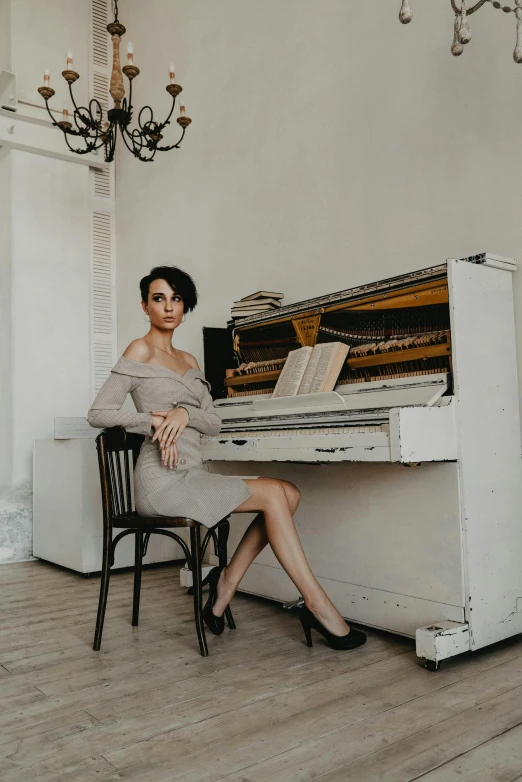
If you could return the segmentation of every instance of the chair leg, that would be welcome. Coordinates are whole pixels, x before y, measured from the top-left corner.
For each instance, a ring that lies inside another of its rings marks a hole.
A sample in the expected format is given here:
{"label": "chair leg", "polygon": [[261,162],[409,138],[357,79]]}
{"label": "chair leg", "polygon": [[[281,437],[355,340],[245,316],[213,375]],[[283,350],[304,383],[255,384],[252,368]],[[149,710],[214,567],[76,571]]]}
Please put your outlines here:
{"label": "chair leg", "polygon": [[102,564],[102,572],[100,586],[99,602],[97,615],[96,626],[93,648],[94,652],[100,650],[104,621],[109,588],[110,574],[110,564],[109,560],[110,546],[110,541],[104,541]]}
{"label": "chair leg", "polygon": [[[217,531],[218,541],[218,551],[219,567],[222,568],[226,567],[228,563],[227,544],[229,535],[230,527],[228,520],[226,523],[219,526]],[[236,626],[231,609],[229,604],[225,610],[225,618],[230,629],[232,630],[236,629]]]}
{"label": "chair leg", "polygon": [[202,615],[202,585],[201,552],[200,525],[190,526],[190,536],[192,563],[193,589],[194,605],[194,614],[201,655],[205,657],[208,656],[208,650],[203,622]]}
{"label": "chair leg", "polygon": [[140,531],[136,531],[135,538],[135,557],[134,580],[133,603],[132,626],[137,626],[139,618],[140,596],[141,588],[142,570],[143,548],[143,535]]}

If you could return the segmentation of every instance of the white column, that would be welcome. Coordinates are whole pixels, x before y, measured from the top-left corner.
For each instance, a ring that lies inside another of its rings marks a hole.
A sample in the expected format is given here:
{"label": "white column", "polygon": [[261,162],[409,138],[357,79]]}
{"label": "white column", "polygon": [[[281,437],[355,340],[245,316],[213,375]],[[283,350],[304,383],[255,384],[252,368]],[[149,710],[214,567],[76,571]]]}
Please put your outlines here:
{"label": "white column", "polygon": [[[42,3],[31,0],[0,0],[0,67],[16,67],[20,102],[16,112],[0,111],[0,562],[32,558],[32,459],[34,439],[53,439],[54,416],[84,416],[92,400],[93,379],[91,238],[94,191],[90,165],[104,165],[101,153],[90,160],[68,152],[60,132],[51,126],[36,88],[42,84],[44,66],[50,66],[52,85],[56,90],[55,108],[59,108],[67,86],[61,76],[68,48],[74,50],[75,66],[81,75],[77,98],[85,105],[90,77],[90,4],[82,0]],[[9,50],[9,63],[4,61]]]}

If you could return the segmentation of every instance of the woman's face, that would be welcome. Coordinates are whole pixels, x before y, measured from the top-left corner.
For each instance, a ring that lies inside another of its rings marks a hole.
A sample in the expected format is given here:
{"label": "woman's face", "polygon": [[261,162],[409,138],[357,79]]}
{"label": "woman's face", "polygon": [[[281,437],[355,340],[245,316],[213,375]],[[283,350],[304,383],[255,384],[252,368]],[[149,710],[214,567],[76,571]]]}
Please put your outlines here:
{"label": "woman's face", "polygon": [[184,312],[184,303],[182,297],[174,291],[166,280],[162,279],[158,279],[150,282],[148,300],[146,304],[142,301],[142,306],[144,310],[149,316],[151,325],[161,330],[168,330],[172,331],[180,325]]}

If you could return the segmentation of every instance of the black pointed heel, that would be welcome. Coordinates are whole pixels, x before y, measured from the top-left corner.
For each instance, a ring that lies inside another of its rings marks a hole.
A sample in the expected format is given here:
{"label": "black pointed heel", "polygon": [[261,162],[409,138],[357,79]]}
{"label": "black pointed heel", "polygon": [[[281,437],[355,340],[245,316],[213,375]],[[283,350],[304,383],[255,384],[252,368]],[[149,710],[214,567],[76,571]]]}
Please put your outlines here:
{"label": "black pointed heel", "polygon": [[212,633],[219,635],[223,633],[225,624],[225,619],[224,615],[220,617],[214,615],[212,610],[217,598],[217,586],[222,570],[220,567],[214,567],[205,579],[209,586],[209,597],[203,609],[202,616],[205,623]]}
{"label": "black pointed heel", "polygon": [[352,649],[362,645],[366,642],[366,635],[364,632],[351,628],[349,633],[343,636],[337,636],[329,632],[309,609],[304,605],[298,608],[299,616],[306,638],[307,646],[312,647],[312,637],[311,630],[313,629],[320,633],[325,639],[327,643],[332,649],[339,650],[343,650]]}

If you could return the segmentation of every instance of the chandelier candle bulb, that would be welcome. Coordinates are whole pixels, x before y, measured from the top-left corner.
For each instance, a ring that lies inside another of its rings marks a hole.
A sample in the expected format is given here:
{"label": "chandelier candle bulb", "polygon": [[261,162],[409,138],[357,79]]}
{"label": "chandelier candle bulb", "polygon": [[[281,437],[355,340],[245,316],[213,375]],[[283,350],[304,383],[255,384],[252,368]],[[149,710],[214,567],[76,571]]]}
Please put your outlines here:
{"label": "chandelier candle bulb", "polygon": [[175,67],[173,62],[171,62],[169,66],[169,76],[170,84],[175,84]]}
{"label": "chandelier candle bulb", "polygon": [[133,65],[134,61],[134,48],[132,42],[129,41],[127,45],[127,64],[129,65]]}
{"label": "chandelier candle bulb", "polygon": [[44,86],[48,88],[49,86],[50,88],[50,72],[48,68],[44,68]]}
{"label": "chandelier candle bulb", "polygon": [[62,108],[62,118],[64,122],[68,122],[69,120],[68,104],[64,101]]}
{"label": "chandelier candle bulb", "polygon": [[180,116],[182,117],[186,116],[186,106],[184,102],[182,100],[179,105],[180,112]]}
{"label": "chandelier candle bulb", "polygon": [[70,49],[67,53],[66,58],[66,68],[70,70],[71,68],[72,70],[73,62],[73,54],[71,50]]}

